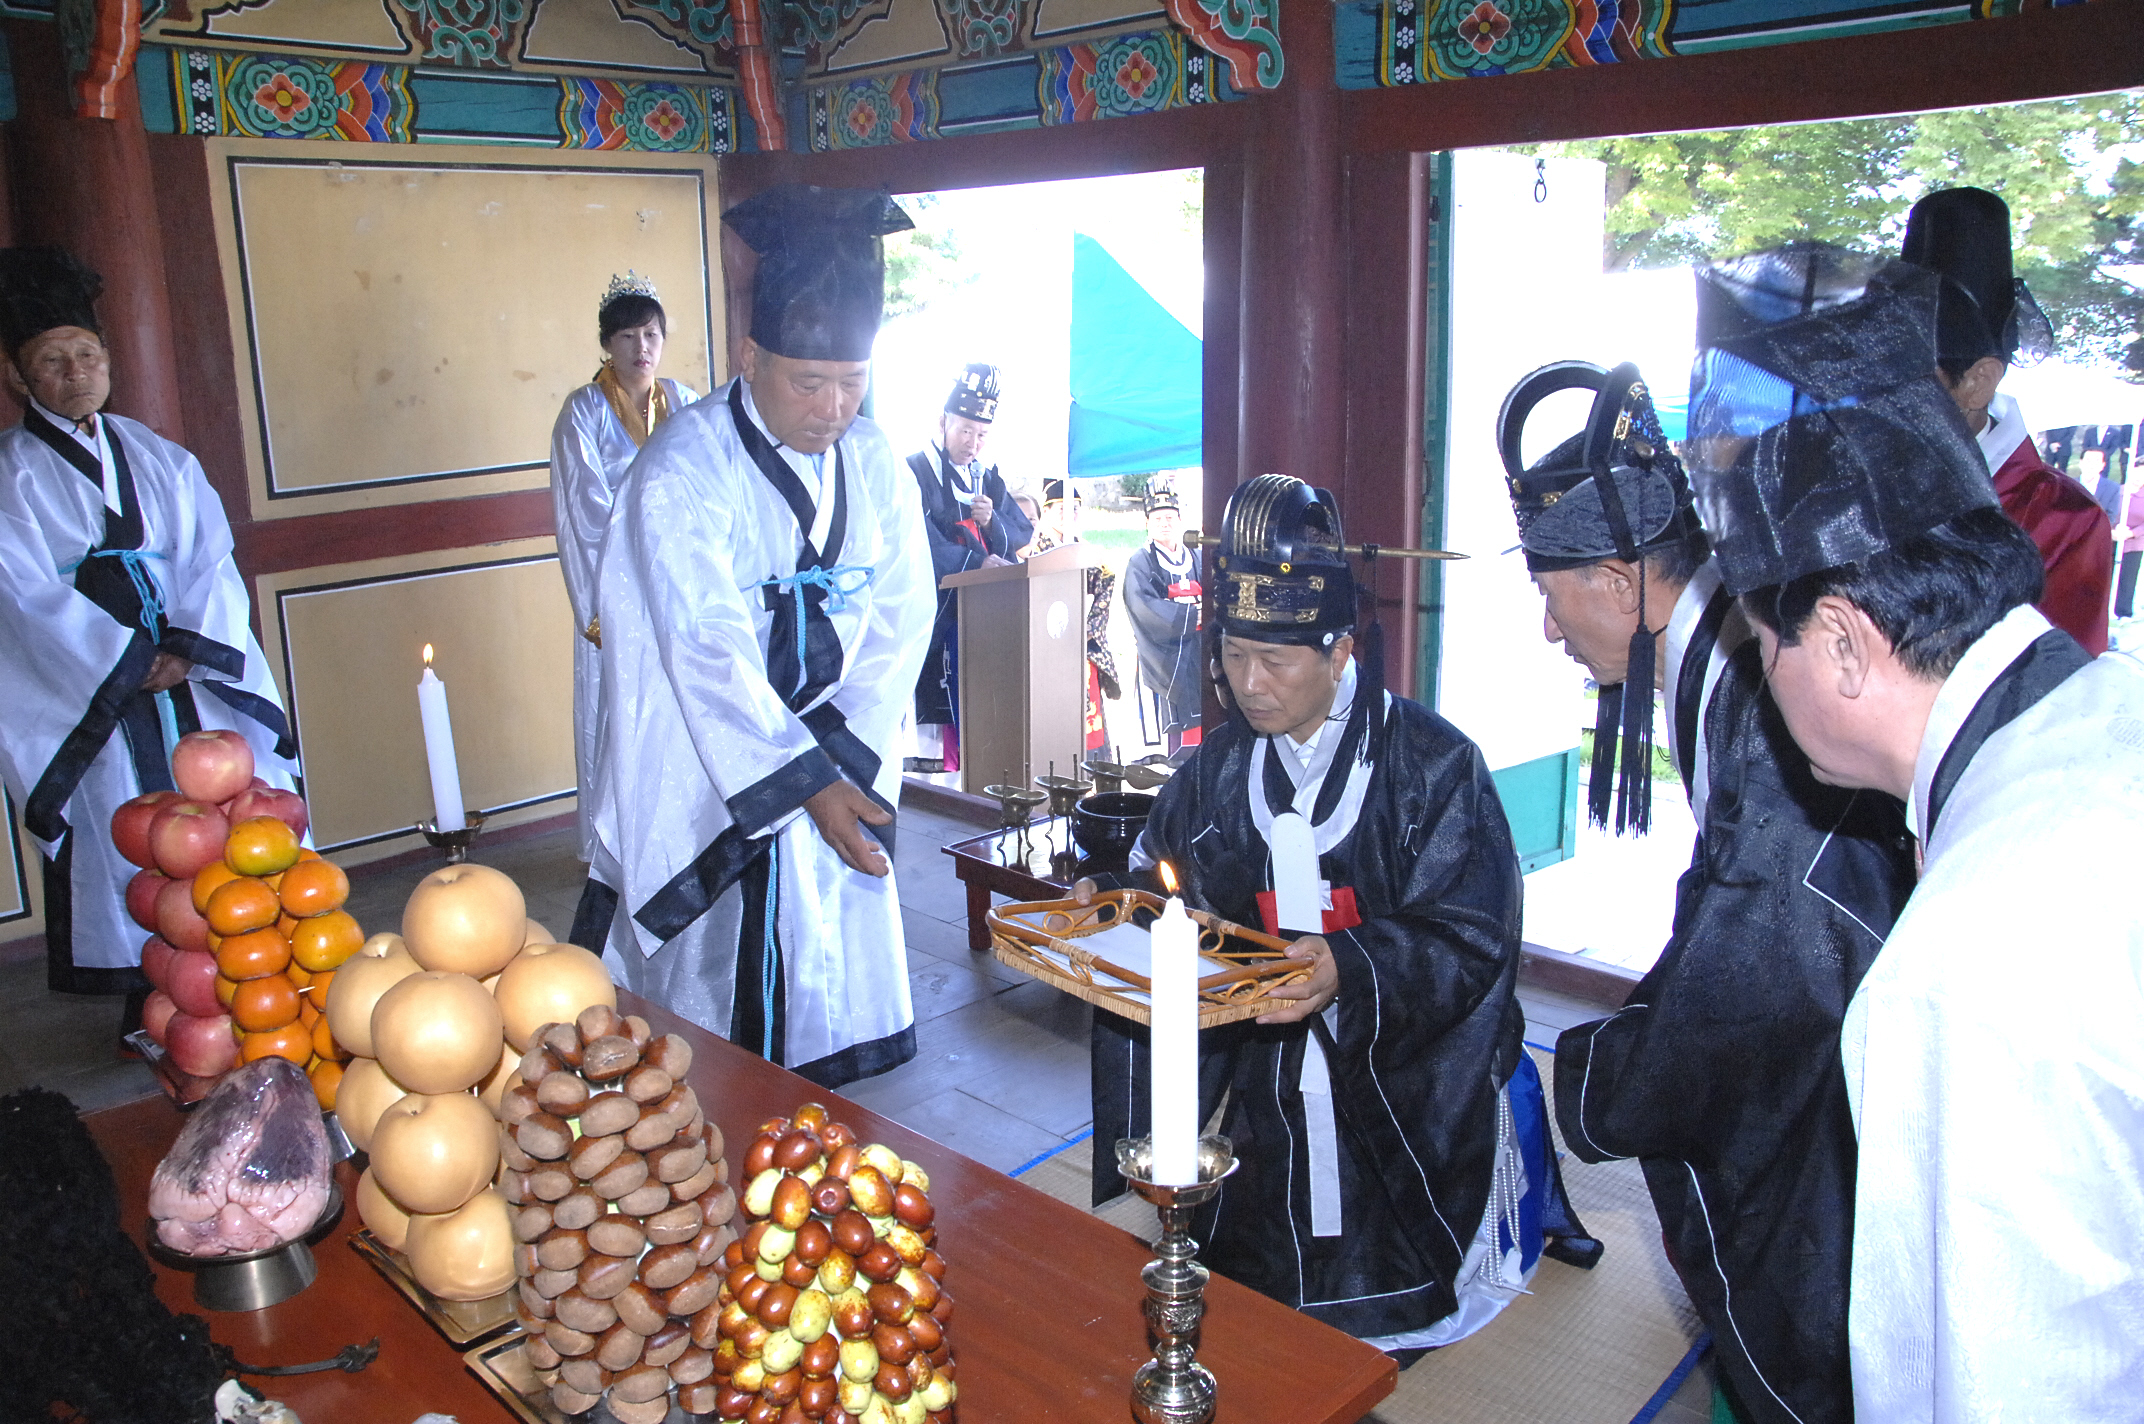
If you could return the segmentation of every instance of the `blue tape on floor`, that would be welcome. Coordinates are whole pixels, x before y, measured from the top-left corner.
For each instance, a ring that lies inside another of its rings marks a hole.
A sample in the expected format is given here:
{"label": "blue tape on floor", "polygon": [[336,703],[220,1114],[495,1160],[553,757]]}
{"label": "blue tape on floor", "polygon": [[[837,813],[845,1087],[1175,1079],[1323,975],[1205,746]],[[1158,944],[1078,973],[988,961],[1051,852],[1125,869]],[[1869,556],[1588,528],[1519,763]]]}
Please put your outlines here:
{"label": "blue tape on floor", "polygon": [[1709,1333],[1700,1336],[1655,1393],[1631,1420],[1629,1424],[1649,1424],[1682,1386],[1707,1351],[1711,1348],[1712,1338]]}
{"label": "blue tape on floor", "polygon": [[1536,1043],[1530,1040],[1522,1040],[1526,1046],[1535,1050],[1553,1055],[1556,1051],[1554,1046]]}
{"label": "blue tape on floor", "polygon": [[1092,1127],[1055,1147],[1036,1156],[1010,1172],[1010,1176],[1018,1178],[1042,1163],[1060,1154],[1092,1136]]}

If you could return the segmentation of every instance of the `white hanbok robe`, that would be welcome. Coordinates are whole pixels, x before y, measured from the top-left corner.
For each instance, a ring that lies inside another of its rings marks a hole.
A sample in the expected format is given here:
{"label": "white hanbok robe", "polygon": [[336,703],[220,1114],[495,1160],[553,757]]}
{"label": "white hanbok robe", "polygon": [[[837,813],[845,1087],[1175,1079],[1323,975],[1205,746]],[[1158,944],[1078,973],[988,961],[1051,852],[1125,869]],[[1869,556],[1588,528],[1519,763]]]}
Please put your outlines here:
{"label": "white hanbok robe", "polygon": [[[247,737],[263,779],[281,788],[293,785],[295,746],[265,657],[251,633],[249,597],[232,557],[232,537],[220,502],[193,455],[132,420],[107,414],[99,419],[140,515],[142,530],[134,576],[153,583],[164,609],[157,642],[141,624],[125,625],[75,587],[83,563],[123,518],[108,508],[94,453],[74,463],[23,424],[0,433],[0,687],[7,688],[0,723],[0,775],[45,859],[67,878],[48,873],[48,941],[55,987],[112,993],[134,987],[144,933],[126,915],[122,892],[136,870],[112,845],[108,821],[119,805],[144,791],[170,788],[169,742],[184,731],[232,727]],[[193,663],[188,681],[170,692],[145,696],[137,691],[160,649]],[[70,426],[58,438],[78,445]]]}
{"label": "white hanbok robe", "polygon": [[[895,1064],[913,1054],[913,1019],[896,882],[850,870],[802,811],[803,801],[841,774],[827,746],[770,685],[768,582],[796,573],[805,533],[791,507],[746,451],[728,403],[729,389],[673,416],[656,430],[621,486],[601,562],[599,603],[606,667],[592,874],[620,891],[606,957],[624,985],[727,1037],[739,978],[740,933],[748,915],[734,872],[740,842],[754,852],[772,840],[785,1040],[775,1054],[830,1086]],[[850,773],[889,806],[898,803],[901,761],[894,744],[925,650],[935,604],[933,573],[914,480],[870,420],[858,419],[837,445],[847,487],[845,538],[832,561],[843,568],[846,598],[828,600],[840,664],[829,689],[802,710],[824,726],[837,713],[854,739],[842,743],[849,763],[860,753],[877,761],[866,777]],[[825,487],[811,457],[778,449],[816,503],[814,548],[824,549],[835,491]],[[823,457],[823,482],[831,487],[837,469],[835,451]],[[873,832],[891,851],[891,827]]]}
{"label": "white hanbok robe", "polygon": [[[601,649],[584,635],[596,618],[598,563],[617,488],[639,450],[600,386],[590,382],[569,395],[554,426],[551,462],[552,490],[559,559],[575,622],[574,667],[574,720],[581,860],[590,860],[593,843],[590,823],[595,781],[602,668]],[[699,399],[692,389],[667,378],[658,378],[667,390],[672,414]]]}
{"label": "white hanbok robe", "polygon": [[[2144,841],[2144,664],[2119,653],[2089,661],[2034,608],[2018,607],[1969,649],[1941,688],[1919,751],[1910,813],[1925,848],[1922,878],[1847,1011],[1841,1049],[1860,1143],[1849,1319],[1856,1414],[1863,1421],[2062,1421],[2068,1424],[2137,1419],[2144,1364],[2144,1096],[2144,915],[2126,867]],[[1990,735],[1994,715],[2030,703]]]}

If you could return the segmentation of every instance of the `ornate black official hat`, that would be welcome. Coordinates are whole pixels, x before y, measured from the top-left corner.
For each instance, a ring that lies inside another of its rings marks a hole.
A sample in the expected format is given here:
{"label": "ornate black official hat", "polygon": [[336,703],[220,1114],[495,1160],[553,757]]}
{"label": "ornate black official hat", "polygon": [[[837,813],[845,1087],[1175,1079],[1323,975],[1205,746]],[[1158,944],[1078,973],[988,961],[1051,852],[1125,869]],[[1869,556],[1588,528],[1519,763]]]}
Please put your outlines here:
{"label": "ornate black official hat", "polygon": [[792,183],[769,189],[729,209],[722,218],[760,257],[754,280],[751,338],[761,349],[796,360],[867,361],[884,311],[883,235],[913,227],[907,215],[883,191],[822,188]]}
{"label": "ornate black official hat", "polygon": [[1064,477],[1049,477],[1042,480],[1043,501],[1045,505],[1066,500],[1079,501],[1081,497],[1077,484]]}
{"label": "ornate black official hat", "polygon": [[1001,373],[997,367],[981,363],[970,363],[956,381],[944,405],[944,412],[987,424],[995,421],[1001,386]]}
{"label": "ornate black official hat", "polygon": [[[1541,368],[1521,380],[1507,396],[1499,415],[1496,438],[1530,573],[1582,568],[1616,557],[1637,566],[1638,620],[1629,643],[1626,680],[1598,691],[1587,810],[1595,824],[1607,826],[1613,799],[1616,830],[1649,830],[1656,642],[1652,625],[1666,610],[1647,600],[1646,552],[1689,544],[1701,536],[1687,475],[1664,437],[1648,390],[1635,364],[1625,363],[1610,371],[1583,361],[1563,361]],[[1522,441],[1529,418],[1543,398],[1573,388],[1594,394],[1585,426],[1530,466],[1523,465]]]}
{"label": "ornate black official hat", "polygon": [[[1634,562],[1642,552],[1684,542],[1698,532],[1688,478],[1662,433],[1650,394],[1635,365],[1627,363],[1610,372],[1585,361],[1562,361],[1540,368],[1521,380],[1506,397],[1498,419],[1497,441],[1529,571],[1536,572],[1583,567],[1615,556]],[[1572,388],[1594,393],[1587,425],[1529,466],[1522,464],[1521,443],[1529,417],[1545,397]]]}
{"label": "ornate black official hat", "polygon": [[1967,364],[1990,355],[2010,364],[2022,355],[2030,360],[2044,359],[2054,350],[2051,326],[2023,281],[2013,274],[2010,211],[2001,197],[1976,187],[1943,189],[1923,197],[1910,211],[1900,256],[1905,261],[1934,271],[1944,280],[1937,304],[1936,351],[1940,359]]}
{"label": "ornate black official hat", "polygon": [[1972,509],[1998,503],[1984,459],[1935,371],[1936,275],[1918,266],[1805,241],[1705,267],[1698,274],[1697,340],[1685,451],[1700,513],[1729,591],[1738,595],[1830,567],[1857,562]]}
{"label": "ornate black official hat", "polygon": [[1340,515],[1332,494],[1288,475],[1268,473],[1242,484],[1230,496],[1214,566],[1218,574],[1220,626],[1229,635],[1252,641],[1326,647],[1355,626],[1357,615],[1355,584],[1345,553]]}
{"label": "ornate black official hat", "polygon": [[11,357],[33,338],[56,328],[72,326],[103,335],[93,307],[104,286],[100,276],[67,251],[57,247],[18,247],[0,250],[0,339]]}
{"label": "ornate black official hat", "polygon": [[1157,476],[1149,479],[1143,495],[1144,514],[1150,515],[1164,509],[1181,512],[1181,504],[1172,480]]}

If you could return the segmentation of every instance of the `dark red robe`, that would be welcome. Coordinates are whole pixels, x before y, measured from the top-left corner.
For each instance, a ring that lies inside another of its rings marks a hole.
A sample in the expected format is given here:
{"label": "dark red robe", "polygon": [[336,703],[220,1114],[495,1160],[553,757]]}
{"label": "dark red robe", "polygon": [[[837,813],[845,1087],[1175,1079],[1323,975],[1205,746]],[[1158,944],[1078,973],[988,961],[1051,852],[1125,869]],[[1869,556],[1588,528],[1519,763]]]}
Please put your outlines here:
{"label": "dark red robe", "polygon": [[2107,650],[2113,563],[2112,528],[2104,512],[2086,489],[2045,463],[2029,435],[2022,439],[1994,475],[1994,485],[2004,512],[2029,534],[2042,554],[2047,583],[2038,610],[2096,657]]}

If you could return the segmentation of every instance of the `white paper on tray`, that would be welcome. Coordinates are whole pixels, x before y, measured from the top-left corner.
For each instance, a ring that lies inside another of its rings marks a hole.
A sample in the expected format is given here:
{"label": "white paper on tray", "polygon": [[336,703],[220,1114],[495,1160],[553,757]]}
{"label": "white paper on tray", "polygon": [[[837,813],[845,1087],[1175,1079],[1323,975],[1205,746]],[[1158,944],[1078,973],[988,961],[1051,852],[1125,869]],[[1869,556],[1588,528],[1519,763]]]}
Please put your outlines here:
{"label": "white paper on tray", "polygon": [[[1067,942],[1115,966],[1144,977],[1151,975],[1151,936],[1146,929],[1126,923],[1120,923],[1098,933],[1082,935]],[[1071,975],[1073,966],[1070,957],[1054,944],[1035,944],[1028,947],[1056,967]],[[1132,1002],[1146,1004],[1150,999],[1145,989],[1116,980],[1105,971],[1097,969],[1098,974],[1110,981],[1110,987]]]}

